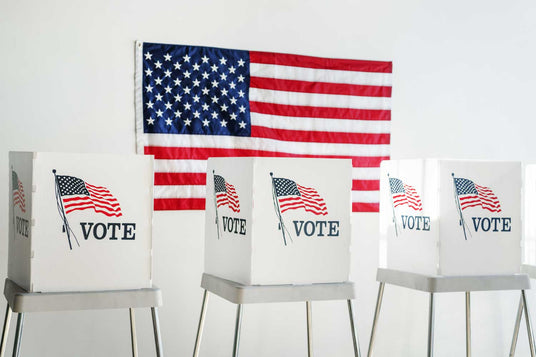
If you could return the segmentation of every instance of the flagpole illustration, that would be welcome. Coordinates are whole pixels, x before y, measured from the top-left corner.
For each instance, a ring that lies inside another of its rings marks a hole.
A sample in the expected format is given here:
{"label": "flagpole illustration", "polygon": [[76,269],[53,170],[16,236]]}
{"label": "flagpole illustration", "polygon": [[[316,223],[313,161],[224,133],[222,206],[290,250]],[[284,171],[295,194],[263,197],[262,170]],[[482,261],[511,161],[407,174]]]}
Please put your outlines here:
{"label": "flagpole illustration", "polygon": [[276,210],[276,213],[278,217],[279,221],[279,225],[282,232],[285,247],[286,245],[287,247],[287,242],[285,232],[286,228],[284,224],[280,210],[279,203],[277,197],[273,174],[271,171],[270,174],[272,182],[272,190],[274,206]]}
{"label": "flagpole illustration", "polygon": [[[463,215],[459,200],[459,195],[456,184],[455,180],[454,173],[452,173],[454,189],[455,193],[455,200],[457,207],[458,212],[460,216],[459,224],[462,226],[465,238],[466,241],[467,239],[467,232],[471,235],[469,228],[466,224]],[[466,232],[466,228],[467,226],[467,230]]]}
{"label": "flagpole illustration", "polygon": [[[215,213],[216,215],[215,222],[217,226],[217,238],[220,239],[220,232],[219,221],[218,210],[216,192],[216,188],[214,185],[213,198],[214,196]],[[215,186],[215,170],[213,170],[213,180]]]}
{"label": "flagpole illustration", "polygon": [[398,227],[396,217],[395,209],[393,199],[393,194],[391,186],[390,177],[389,173],[388,175],[387,173],[389,183],[390,193],[390,198],[392,206],[393,216],[393,220],[395,228],[395,234],[398,238]]}
{"label": "flagpole illustration", "polygon": [[71,234],[76,242],[78,246],[80,246],[78,241],[68,222],[61,197],[61,193],[58,180],[55,169],[52,170],[55,180],[55,192],[57,203],[57,208],[63,223],[62,231],[66,233],[70,249],[71,251],[72,249]]}

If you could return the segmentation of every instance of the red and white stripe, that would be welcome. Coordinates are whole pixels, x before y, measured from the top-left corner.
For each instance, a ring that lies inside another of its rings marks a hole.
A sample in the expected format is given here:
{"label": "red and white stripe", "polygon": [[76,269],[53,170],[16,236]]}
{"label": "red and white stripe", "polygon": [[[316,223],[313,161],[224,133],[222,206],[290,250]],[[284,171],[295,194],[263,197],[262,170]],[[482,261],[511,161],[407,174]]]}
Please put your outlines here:
{"label": "red and white stripe", "polygon": [[109,217],[113,216],[118,217],[122,216],[120,205],[116,198],[112,195],[108,189],[104,187],[91,185],[85,182],[85,185],[90,195],[75,195],[62,197],[65,213],[67,214],[71,212],[79,210],[92,209],[97,213],[101,213]]}
{"label": "red and white stripe", "polygon": [[459,196],[460,207],[463,209],[471,207],[478,207],[478,206],[491,212],[501,212],[502,210],[499,201],[497,197],[490,188],[482,186],[475,184],[475,187],[479,195],[463,195]]}
{"label": "red and white stripe", "polygon": [[233,212],[240,212],[240,208],[238,195],[234,186],[226,182],[225,181],[226,192],[217,192],[216,197],[217,208],[223,205],[227,205]]}
{"label": "red and white stripe", "polygon": [[282,213],[286,211],[291,209],[295,209],[304,208],[305,211],[310,212],[317,215],[326,215],[328,214],[326,205],[322,197],[318,193],[315,189],[306,187],[296,184],[301,196],[286,196],[278,197],[280,212]]}
{"label": "red and white stripe", "polygon": [[23,186],[20,180],[18,180],[18,189],[14,190],[13,193],[13,202],[14,206],[18,206],[23,213],[26,212],[25,201],[25,196]]}
{"label": "red and white stripe", "polygon": [[379,208],[379,166],[381,161],[389,159],[392,62],[386,62],[334,59],[261,52],[250,52],[250,87],[251,137],[212,136],[208,135],[139,134],[140,145],[143,149],[143,153],[155,156],[155,210],[205,209],[206,160],[210,157],[247,156],[276,157],[335,158],[351,159],[353,165],[352,208],[354,212],[377,212]]}

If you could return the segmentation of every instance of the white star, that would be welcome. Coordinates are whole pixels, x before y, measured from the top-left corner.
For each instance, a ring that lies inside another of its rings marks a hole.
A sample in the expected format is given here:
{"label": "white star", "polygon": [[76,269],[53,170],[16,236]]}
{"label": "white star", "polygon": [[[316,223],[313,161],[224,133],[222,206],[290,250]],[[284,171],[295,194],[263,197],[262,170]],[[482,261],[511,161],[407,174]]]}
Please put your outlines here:
{"label": "white star", "polygon": [[205,118],[205,120],[203,120],[203,126],[209,126],[210,121],[209,120]]}
{"label": "white star", "polygon": [[208,95],[209,93],[209,89],[205,87],[205,88],[202,89],[202,94],[204,95]]}
{"label": "white star", "polygon": [[169,85],[165,87],[166,94],[167,93],[171,93],[172,89]]}
{"label": "white star", "polygon": [[236,104],[237,103],[237,99],[234,97],[233,96],[230,100],[231,104]]}
{"label": "white star", "polygon": [[160,69],[162,65],[163,64],[159,61],[158,61],[156,62],[155,63],[155,67]]}
{"label": "white star", "polygon": [[180,86],[181,82],[181,80],[177,78],[177,79],[174,80],[175,87],[176,86]]}
{"label": "white star", "polygon": [[156,85],[161,85],[162,83],[162,78],[161,80],[159,76],[156,80],[155,78]]}
{"label": "white star", "polygon": [[217,87],[219,83],[218,81],[214,80],[213,79],[212,85],[213,87]]}
{"label": "white star", "polygon": [[157,101],[161,101],[162,99],[162,95],[159,93],[158,92],[155,96],[155,98]]}
{"label": "white star", "polygon": [[201,66],[197,63],[196,63],[192,66],[193,68],[193,70],[198,71],[200,67]]}
{"label": "white star", "polygon": [[191,108],[191,104],[189,103],[185,103],[184,105],[184,109],[186,110],[190,110]]}
{"label": "white star", "polygon": [[209,109],[209,105],[207,103],[203,103],[202,107],[204,111],[208,111]]}
{"label": "white star", "polygon": [[209,77],[209,75],[206,71],[202,73],[203,80],[204,79],[208,79]]}
{"label": "white star", "polygon": [[169,101],[166,103],[165,104],[166,110],[171,109],[172,105]]}
{"label": "white star", "polygon": [[244,97],[245,94],[241,89],[238,93],[240,97]]}
{"label": "white star", "polygon": [[209,59],[205,54],[202,58],[202,62],[204,63],[208,63]]}
{"label": "white star", "polygon": [[239,59],[238,64],[239,68],[241,66],[244,66],[245,62],[243,59]]}
{"label": "white star", "polygon": [[197,94],[193,97],[193,101],[196,103],[199,102],[200,98]]}
{"label": "white star", "polygon": [[212,98],[212,102],[215,103],[217,103],[219,99],[218,97],[214,95]]}
{"label": "white star", "polygon": [[230,113],[230,119],[232,120],[236,120],[237,116],[237,114],[236,113],[232,113],[231,115]]}
{"label": "white star", "polygon": [[153,87],[149,84],[149,85],[146,86],[146,91],[148,92],[152,92]]}
{"label": "white star", "polygon": [[178,102],[180,102],[182,97],[178,94],[175,96],[175,101]]}
{"label": "white star", "polygon": [[152,109],[154,104],[154,103],[151,102],[153,101],[150,101],[147,103],[146,104],[148,108],[148,109]]}
{"label": "white star", "polygon": [[238,75],[238,82],[244,82],[244,78],[245,80],[244,76],[240,75],[239,77]]}
{"label": "white star", "polygon": [[183,58],[185,62],[189,62],[191,57],[186,54],[187,55],[183,56]]}
{"label": "white star", "polygon": [[227,79],[227,75],[224,73],[223,72],[220,76],[221,80],[226,80]]}
{"label": "white star", "polygon": [[245,113],[245,109],[246,109],[242,104],[239,108],[239,110],[241,113]]}
{"label": "white star", "polygon": [[237,69],[233,66],[229,67],[229,72],[232,74],[234,74],[236,70]]}
{"label": "white star", "polygon": [[217,119],[217,112],[215,111],[214,110],[212,114],[211,114],[213,119]]}
{"label": "white star", "polygon": [[212,66],[211,67],[213,72],[216,72],[218,70],[218,66],[215,64]]}
{"label": "white star", "polygon": [[227,89],[223,88],[221,91],[221,93],[223,96],[227,96],[228,92]]}
{"label": "white star", "polygon": [[197,111],[196,110],[193,114],[195,118],[200,118],[200,113]]}
{"label": "white star", "polygon": [[196,78],[193,82],[193,86],[196,87],[194,86],[199,86],[200,85],[200,81],[197,79]]}
{"label": "white star", "polygon": [[185,125],[188,126],[191,124],[191,120],[189,119],[185,119],[184,122]]}
{"label": "white star", "polygon": [[169,55],[169,53],[165,55],[164,56],[165,61],[171,61],[171,57],[173,56]]}
{"label": "white star", "polygon": [[148,69],[145,70],[146,76],[152,76],[152,70],[148,68]]}
{"label": "white star", "polygon": [[235,89],[236,88],[236,84],[233,82],[232,81],[229,85],[231,89]]}
{"label": "white star", "polygon": [[186,94],[190,94],[191,89],[188,87],[184,87],[184,91]]}
{"label": "white star", "polygon": [[226,104],[222,104],[224,105],[220,106],[221,110],[223,111],[227,111],[228,107]]}
{"label": "white star", "polygon": [[156,113],[158,117],[162,117],[163,113],[159,108],[156,112]]}
{"label": "white star", "polygon": [[153,125],[155,120],[151,117],[146,119],[148,125]]}
{"label": "white star", "polygon": [[166,125],[171,126],[172,124],[172,119],[169,118],[165,120],[166,124]]}
{"label": "white star", "polygon": [[145,53],[145,59],[147,60],[151,60],[152,58],[152,54],[150,52],[146,52],[148,53]]}
{"label": "white star", "polygon": [[164,73],[165,75],[165,77],[170,77],[172,73],[168,68]]}
{"label": "white star", "polygon": [[221,126],[224,127],[226,127],[227,123],[227,121],[223,120],[221,122]]}
{"label": "white star", "polygon": [[175,113],[175,115],[178,119],[181,115],[183,113],[179,111],[181,110],[177,110]]}
{"label": "white star", "polygon": [[191,73],[188,71],[184,71],[186,72],[183,72],[184,77],[186,78],[190,78]]}
{"label": "white star", "polygon": [[242,120],[239,124],[240,128],[245,129],[246,127],[246,123],[243,121]]}
{"label": "white star", "polygon": [[178,61],[176,62],[175,62],[174,66],[176,70],[180,70],[181,66],[181,65]]}
{"label": "white star", "polygon": [[225,65],[227,61],[227,58],[226,60],[223,56],[220,60],[220,64],[223,65]]}

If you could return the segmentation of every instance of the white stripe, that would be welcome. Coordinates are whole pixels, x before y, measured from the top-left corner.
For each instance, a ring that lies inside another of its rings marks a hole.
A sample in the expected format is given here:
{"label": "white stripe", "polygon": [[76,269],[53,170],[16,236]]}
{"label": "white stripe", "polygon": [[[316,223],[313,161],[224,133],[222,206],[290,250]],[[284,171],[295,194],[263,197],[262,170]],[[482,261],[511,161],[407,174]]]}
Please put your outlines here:
{"label": "white stripe", "polygon": [[280,116],[267,114],[251,113],[251,125],[260,126],[277,129],[300,130],[357,133],[387,134],[390,133],[391,122],[382,120],[358,120],[317,118],[297,117]]}
{"label": "white stripe", "polygon": [[380,168],[378,167],[367,167],[361,168],[357,167],[359,168],[352,168],[352,179],[357,180],[379,180],[380,176]]}
{"label": "white stripe", "polygon": [[352,202],[373,203],[378,203],[379,201],[379,191],[353,191],[351,192],[352,198]]}
{"label": "white stripe", "polygon": [[342,144],[299,142],[290,142],[261,138],[239,137],[219,135],[188,135],[166,134],[144,134],[142,139],[145,146],[174,147],[186,147],[234,149],[241,149],[267,151],[295,154],[327,155],[346,156],[363,156],[368,157],[389,156],[390,147],[388,144],[376,145],[354,144]]}
{"label": "white stripe", "polygon": [[165,186],[154,186],[154,198],[205,198],[206,189],[205,185],[177,185],[175,186],[169,185]]}
{"label": "white stripe", "polygon": [[287,105],[345,108],[358,109],[391,110],[391,97],[375,97],[357,96],[330,94],[308,93],[283,91],[254,88],[249,88],[249,97],[250,101],[254,101]]}
{"label": "white stripe", "polygon": [[338,83],[362,85],[392,86],[392,73],[364,72],[340,70],[317,69],[278,65],[266,64],[250,63],[250,72],[252,77],[260,77],[284,79],[318,82]]}

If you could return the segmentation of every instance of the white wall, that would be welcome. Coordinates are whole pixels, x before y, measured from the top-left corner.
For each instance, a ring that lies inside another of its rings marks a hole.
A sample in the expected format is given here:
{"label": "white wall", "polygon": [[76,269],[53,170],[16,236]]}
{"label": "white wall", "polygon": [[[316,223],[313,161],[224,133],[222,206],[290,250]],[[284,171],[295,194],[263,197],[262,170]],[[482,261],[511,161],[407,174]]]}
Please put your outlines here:
{"label": "white wall", "polygon": [[[0,188],[0,228],[0,276],[6,276],[7,254],[8,150],[134,153],[134,40],[296,53],[312,55],[394,61],[392,140],[392,158],[435,157],[535,160],[536,148],[533,144],[536,47],[536,6],[533,0],[426,1],[422,0],[269,0],[195,1],[173,0],[139,1],[72,0],[42,1],[0,1]],[[169,356],[188,356],[192,352],[202,293],[199,284],[202,271],[203,212],[157,212],[155,216],[155,283],[164,290],[164,307],[160,310],[165,354]],[[23,356],[129,356],[128,311],[101,311],[27,315],[22,350]],[[305,306],[293,303],[245,306],[241,356],[306,356]],[[427,295],[389,286],[384,296],[384,308],[378,335],[377,356],[425,356]],[[473,296],[473,356],[503,356],[507,354],[518,298],[513,292],[480,293]],[[360,228],[354,236],[352,278],[358,284],[357,317],[362,350],[366,351],[376,295],[375,271],[377,264],[378,215],[357,213],[353,219]],[[345,304],[338,302],[314,303],[315,352],[317,356],[350,356],[352,350]],[[438,296],[436,328],[436,356],[464,355],[463,295],[451,294]],[[231,352],[235,306],[215,296],[209,303],[202,356],[228,356]],[[137,310],[140,356],[154,354],[149,312]],[[521,335],[518,356],[528,355],[526,336]]]}

